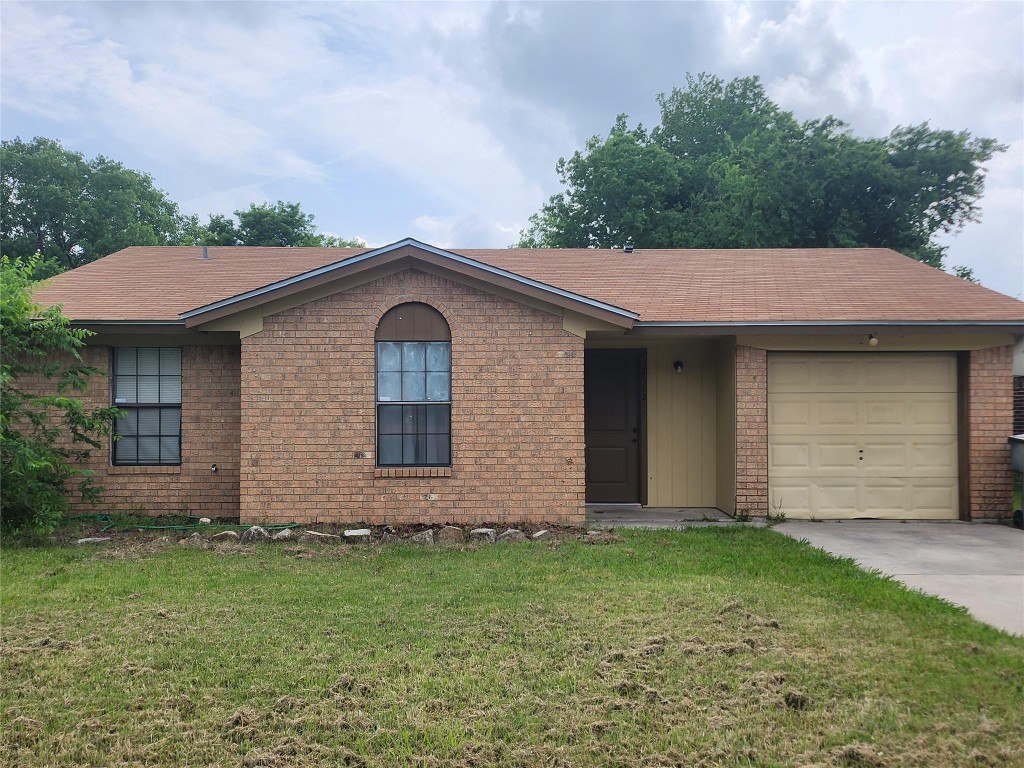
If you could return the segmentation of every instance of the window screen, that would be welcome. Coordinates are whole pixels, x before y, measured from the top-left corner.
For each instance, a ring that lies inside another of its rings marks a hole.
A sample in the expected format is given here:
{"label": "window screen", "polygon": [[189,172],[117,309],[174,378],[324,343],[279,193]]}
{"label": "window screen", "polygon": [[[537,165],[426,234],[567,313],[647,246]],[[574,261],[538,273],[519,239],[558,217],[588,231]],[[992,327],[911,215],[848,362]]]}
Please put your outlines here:
{"label": "window screen", "polygon": [[449,466],[451,462],[451,352],[450,331],[442,315],[427,305],[410,303],[395,307],[383,316],[378,326],[376,348],[377,372],[377,425],[379,466]]}
{"label": "window screen", "polygon": [[118,437],[113,443],[113,463],[117,465],[177,465],[181,463],[181,348],[114,348],[112,392],[113,404],[123,412],[115,423],[115,432]]}

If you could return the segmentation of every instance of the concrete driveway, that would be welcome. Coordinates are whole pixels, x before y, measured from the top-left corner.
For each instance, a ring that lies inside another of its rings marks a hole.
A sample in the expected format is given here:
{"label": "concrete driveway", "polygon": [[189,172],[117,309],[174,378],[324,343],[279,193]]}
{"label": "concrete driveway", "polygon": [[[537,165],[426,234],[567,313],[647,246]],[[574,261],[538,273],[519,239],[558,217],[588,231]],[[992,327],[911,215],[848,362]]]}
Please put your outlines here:
{"label": "concrete driveway", "polygon": [[777,525],[774,529],[796,539],[805,539],[812,545],[836,555],[854,559],[863,567],[877,570],[894,577],[906,585],[966,607],[974,618],[1017,635],[1024,635],[1024,531],[1001,525],[986,524],[855,520],[819,522],[790,521]]}

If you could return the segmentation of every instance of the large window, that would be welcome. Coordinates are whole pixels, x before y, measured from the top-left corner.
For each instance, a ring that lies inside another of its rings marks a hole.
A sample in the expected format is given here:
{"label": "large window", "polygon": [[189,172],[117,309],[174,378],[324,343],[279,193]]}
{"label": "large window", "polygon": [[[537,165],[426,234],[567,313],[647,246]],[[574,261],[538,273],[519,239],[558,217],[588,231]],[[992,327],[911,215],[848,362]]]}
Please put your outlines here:
{"label": "large window", "polygon": [[384,467],[413,466],[449,466],[451,462],[451,351],[450,330],[442,315],[430,306],[417,303],[397,305],[381,318],[376,334],[377,390],[377,447],[378,465]]}
{"label": "large window", "polygon": [[177,348],[115,348],[113,363],[113,404],[124,413],[116,420],[115,431],[119,438],[113,442],[113,463],[117,465],[177,465],[181,463],[181,350]]}

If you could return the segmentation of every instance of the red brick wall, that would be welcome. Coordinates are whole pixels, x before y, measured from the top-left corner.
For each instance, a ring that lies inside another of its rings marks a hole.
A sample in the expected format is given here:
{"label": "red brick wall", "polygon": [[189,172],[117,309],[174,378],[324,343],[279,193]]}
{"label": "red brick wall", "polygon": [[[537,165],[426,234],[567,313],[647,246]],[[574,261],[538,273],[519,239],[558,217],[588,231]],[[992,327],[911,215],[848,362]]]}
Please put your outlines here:
{"label": "red brick wall", "polygon": [[[239,348],[224,346],[184,346],[182,352],[182,466],[135,467],[111,465],[109,444],[93,452],[86,466],[95,472],[94,481],[106,489],[99,507],[83,504],[77,493],[72,494],[72,514],[108,511],[143,514],[190,514],[200,516],[233,516],[238,514],[238,491],[240,402],[239,395]],[[109,346],[86,347],[83,356],[85,362],[107,374],[93,378],[83,400],[92,408],[110,405],[109,378],[111,355]],[[137,346],[153,345],[153,340],[140,340]],[[213,463],[218,465],[217,473],[210,472]]]}
{"label": "red brick wall", "polygon": [[968,499],[968,515],[973,519],[1009,517],[1012,513],[1012,471],[1010,465],[1010,448],[1006,438],[1011,434],[1013,415],[1012,346],[1003,346],[969,352],[967,392]]}
{"label": "red brick wall", "polygon": [[736,513],[765,517],[769,512],[768,487],[767,368],[767,355],[766,350],[738,345],[736,349]]}
{"label": "red brick wall", "polygon": [[[445,279],[412,269],[265,318],[263,331],[242,340],[242,427],[241,518],[246,522],[325,521],[381,523],[558,521],[580,523],[584,520],[583,340],[564,331],[560,317]],[[446,316],[452,332],[452,466],[449,470],[380,470],[376,468],[374,333],[378,319],[390,308],[405,301],[424,301]]]}

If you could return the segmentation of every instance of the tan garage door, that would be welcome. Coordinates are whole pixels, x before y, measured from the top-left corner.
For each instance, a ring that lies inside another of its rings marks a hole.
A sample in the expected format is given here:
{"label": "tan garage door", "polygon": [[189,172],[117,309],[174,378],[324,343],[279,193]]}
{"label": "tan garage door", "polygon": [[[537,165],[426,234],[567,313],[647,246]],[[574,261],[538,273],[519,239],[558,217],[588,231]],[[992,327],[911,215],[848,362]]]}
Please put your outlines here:
{"label": "tan garage door", "polygon": [[783,512],[789,518],[831,518],[956,519],[958,514],[956,361],[953,354],[895,353],[768,353],[769,487],[771,513]]}

